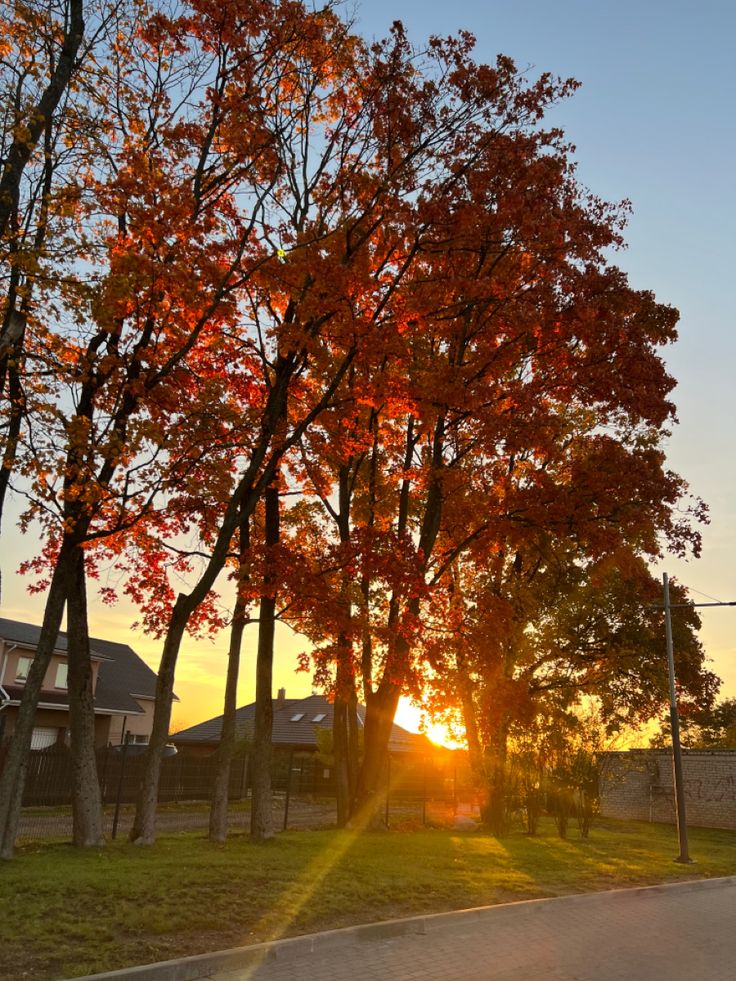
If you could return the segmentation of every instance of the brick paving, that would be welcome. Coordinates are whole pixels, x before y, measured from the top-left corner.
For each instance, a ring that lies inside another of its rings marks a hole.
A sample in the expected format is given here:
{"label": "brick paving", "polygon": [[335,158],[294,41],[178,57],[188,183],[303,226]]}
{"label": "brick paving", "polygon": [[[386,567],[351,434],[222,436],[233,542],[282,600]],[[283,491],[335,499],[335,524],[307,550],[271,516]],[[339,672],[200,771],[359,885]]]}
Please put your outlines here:
{"label": "brick paving", "polygon": [[325,935],[335,946],[321,950],[317,941],[311,954],[278,947],[264,962],[208,975],[214,981],[377,981],[541,981],[695,981],[732,981],[736,976],[736,877],[724,879],[513,904],[415,921],[417,932],[391,937],[367,934],[340,943]]}
{"label": "brick paving", "polygon": [[650,981],[732,981],[736,976],[736,877],[732,877],[518,903],[356,927],[95,976],[113,981],[352,981]]}

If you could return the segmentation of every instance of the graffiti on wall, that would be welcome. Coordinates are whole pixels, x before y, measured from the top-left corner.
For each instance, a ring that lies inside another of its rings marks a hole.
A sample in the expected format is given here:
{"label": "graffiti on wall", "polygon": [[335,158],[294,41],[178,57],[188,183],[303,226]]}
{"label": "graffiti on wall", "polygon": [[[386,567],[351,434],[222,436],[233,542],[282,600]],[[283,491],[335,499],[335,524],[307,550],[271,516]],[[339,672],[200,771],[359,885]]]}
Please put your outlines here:
{"label": "graffiti on wall", "polygon": [[700,779],[684,779],[686,800],[708,803],[716,803],[736,800],[736,781],[733,775],[727,775],[714,780]]}

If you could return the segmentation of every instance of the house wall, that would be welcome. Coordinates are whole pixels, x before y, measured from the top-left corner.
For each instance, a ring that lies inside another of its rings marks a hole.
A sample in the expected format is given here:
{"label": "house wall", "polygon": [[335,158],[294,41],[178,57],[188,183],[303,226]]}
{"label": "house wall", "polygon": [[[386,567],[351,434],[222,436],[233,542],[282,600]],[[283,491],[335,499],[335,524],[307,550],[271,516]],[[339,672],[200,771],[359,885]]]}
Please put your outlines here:
{"label": "house wall", "polygon": [[[1,660],[4,667],[0,684],[12,685],[21,683],[16,681],[19,662],[21,658],[33,658],[36,652],[32,649],[19,647],[12,645],[3,645],[2,656]],[[49,691],[63,691],[67,688],[57,688],[55,684],[58,665],[67,663],[66,655],[53,654],[44,677],[42,688]],[[99,667],[99,661],[92,660],[93,682],[93,691],[96,684]]]}
{"label": "house wall", "polygon": [[[37,710],[34,720],[34,729],[58,729],[58,741],[69,744],[69,712],[65,709],[61,710],[41,709]],[[0,714],[1,733],[0,742],[7,740],[13,734],[18,711],[17,706],[7,706]],[[106,746],[109,740],[109,733],[111,720],[110,716],[96,715],[95,720],[95,745],[99,747]]]}
{"label": "house wall", "polygon": [[131,737],[142,736],[150,737],[152,729],[155,704],[155,700],[136,696],[135,700],[144,714],[140,715],[114,716],[111,721],[109,735],[109,741],[114,745],[123,744],[125,732],[129,733]]}
{"label": "house wall", "polygon": [[[58,730],[59,741],[67,741],[69,718],[67,711],[39,709],[36,714],[34,721],[34,728],[53,728]],[[0,714],[2,721],[2,740],[6,739],[13,733],[17,716],[17,706],[7,706]]]}
{"label": "house wall", "polygon": [[[601,770],[601,812],[603,816],[625,819],[675,823],[674,790],[671,750],[633,751],[604,754]],[[683,750],[683,774],[687,824],[694,826],[736,829],[736,750]]]}

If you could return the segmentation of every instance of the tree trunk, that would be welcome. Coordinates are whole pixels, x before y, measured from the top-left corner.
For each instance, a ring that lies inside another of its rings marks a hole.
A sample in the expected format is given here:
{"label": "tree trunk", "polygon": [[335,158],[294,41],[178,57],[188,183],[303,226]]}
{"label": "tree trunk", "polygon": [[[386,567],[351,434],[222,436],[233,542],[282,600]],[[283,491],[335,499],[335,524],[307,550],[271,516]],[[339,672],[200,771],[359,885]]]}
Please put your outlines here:
{"label": "tree trunk", "polygon": [[136,802],[136,810],[133,825],[129,834],[129,840],[142,845],[152,845],[155,840],[155,828],[159,781],[164,748],[167,743],[173,697],[174,672],[181,643],[191,612],[189,598],[180,594],[174,606],[165,641],[156,684],[156,697],[152,730],[144,762],[144,767]]}
{"label": "tree trunk", "polygon": [[16,127],[17,134],[7,150],[0,180],[0,235],[5,235],[12,216],[17,210],[17,203],[23,172],[45,129],[51,119],[78,66],[77,61],[79,49],[83,39],[85,25],[83,19],[84,7],[83,0],[68,0],[68,16],[66,31],[53,72],[46,87],[36,105],[28,106],[22,126]]}
{"label": "tree trunk", "polygon": [[485,813],[488,803],[487,796],[489,783],[485,765],[485,759],[481,743],[475,704],[473,697],[472,683],[463,654],[459,651],[456,655],[456,664],[458,675],[458,691],[466,737],[466,741],[468,752],[468,759],[475,791],[481,795],[481,812]]}
{"label": "tree trunk", "polygon": [[348,728],[348,774],[350,791],[351,815],[355,812],[359,770],[360,764],[360,751],[359,734],[360,728],[358,716],[358,697],[355,686],[348,698],[347,710]]}
{"label": "tree trunk", "polygon": [[246,618],[246,606],[243,596],[243,588],[247,581],[246,565],[249,547],[249,526],[247,516],[240,524],[240,557],[236,600],[231,628],[221,738],[217,753],[216,770],[212,795],[209,826],[209,837],[212,842],[225,843],[227,836],[227,814],[231,765],[234,750],[236,731],[237,689],[242,639]]}
{"label": "tree trunk", "polygon": [[[8,368],[8,387],[7,430],[0,468],[0,527],[3,519],[5,500],[10,479],[15,466],[15,460],[25,409],[25,399],[20,379],[17,363],[13,361]],[[2,384],[0,384],[0,395],[2,395]]]}
{"label": "tree trunk", "polygon": [[[337,649],[336,688],[333,719],[333,745],[335,765],[337,817],[337,825],[342,828],[349,822],[354,810],[357,775],[357,697],[355,689],[355,678],[352,647],[348,635],[342,632],[338,638]],[[349,599],[344,602],[346,616],[350,618],[351,612]],[[348,594],[344,588],[344,598]]]}
{"label": "tree trunk", "polygon": [[494,734],[491,746],[487,753],[486,771],[487,775],[488,797],[485,808],[481,812],[484,821],[488,826],[494,836],[501,837],[508,831],[507,808],[507,781],[508,737],[509,721],[505,718],[499,725],[498,730]]}
{"label": "tree trunk", "polygon": [[101,796],[96,762],[93,676],[90,653],[87,612],[85,562],[84,550],[78,547],[74,554],[74,576],[69,585],[67,605],[68,625],[68,688],[70,719],[72,783],[73,840],[77,847],[101,847],[104,843],[104,831]]}
{"label": "tree trunk", "polygon": [[356,811],[358,778],[360,764],[359,727],[357,708],[358,702],[353,679],[353,689],[342,697],[338,695],[335,700],[333,722],[333,741],[335,761],[337,807],[337,821],[339,828],[349,824]]}
{"label": "tree trunk", "polygon": [[351,814],[351,795],[349,775],[348,724],[348,708],[346,700],[338,694],[335,699],[333,710],[333,744],[335,775],[337,822],[338,827],[344,827],[348,824]]}
{"label": "tree trunk", "polygon": [[[272,572],[264,576],[263,589],[260,604],[258,645],[257,650],[254,743],[252,770],[251,836],[256,841],[266,841],[274,835],[272,808],[272,736],[273,716],[272,683],[275,627],[275,577]],[[265,492],[265,543],[267,551],[279,542],[279,492],[276,477]]]}
{"label": "tree trunk", "polygon": [[384,823],[382,814],[387,795],[386,776],[388,764],[389,744],[393,722],[398,705],[401,689],[397,686],[383,682],[379,689],[367,700],[364,730],[365,743],[363,760],[358,779],[356,799],[356,816],[360,826],[381,827]]}
{"label": "tree trunk", "polygon": [[[333,745],[335,772],[337,827],[345,827],[350,819],[353,807],[354,784],[350,774],[351,761],[349,732],[348,701],[355,688],[354,674],[352,666],[352,645],[345,627],[337,638],[337,654],[335,700],[333,712]],[[340,468],[338,479],[338,501],[337,522],[341,544],[348,545],[350,538],[350,467],[346,464]],[[352,616],[350,596],[350,584],[347,574],[342,572],[340,603],[345,624],[349,624]]]}
{"label": "tree trunk", "polygon": [[182,639],[190,617],[206,597],[226,563],[238,522],[252,514],[264,488],[275,478],[282,455],[299,440],[308,426],[329,403],[353,357],[352,352],[344,359],[319,401],[295,427],[285,442],[266,459],[273,435],[285,419],[288,390],[299,357],[293,352],[286,356],[279,356],[275,371],[276,381],[271,390],[264,413],[262,433],[238,486],[227,504],[210,558],[198,582],[189,594],[179,594],[170,619],[159,668],[153,727],[136,804],[136,812],[129,839],[141,844],[152,844],[155,839],[155,822],[161,759],[168,735],[173,695],[174,674]]}
{"label": "tree trunk", "polygon": [[68,585],[72,578],[74,570],[74,548],[68,541],[64,541],[57,559],[48,594],[43,621],[35,656],[31,665],[16,719],[13,735],[0,779],[0,858],[12,858],[24,789],[27,759],[30,749],[36,710],[44,679],[57,640],[66,601]]}

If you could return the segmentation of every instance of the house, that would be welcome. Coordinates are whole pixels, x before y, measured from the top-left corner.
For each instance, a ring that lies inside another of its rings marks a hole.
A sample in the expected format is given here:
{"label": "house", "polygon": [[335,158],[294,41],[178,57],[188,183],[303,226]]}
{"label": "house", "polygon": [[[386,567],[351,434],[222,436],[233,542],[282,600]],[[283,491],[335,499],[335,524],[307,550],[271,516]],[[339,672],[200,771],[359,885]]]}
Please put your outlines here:
{"label": "house", "polygon": [[[151,734],[156,688],[156,674],[129,645],[90,637],[95,717],[95,742],[98,747],[125,742],[147,743]],[[40,635],[40,626],[0,618],[0,746],[12,733],[24,686]],[[31,748],[37,750],[68,742],[69,714],[67,683],[67,635],[60,632],[45,676],[36,716]]]}
{"label": "house", "polygon": [[[318,748],[316,732],[320,730],[332,731],[334,705],[323,696],[314,694],[302,699],[286,698],[285,689],[281,688],[273,702],[273,722],[272,739],[275,750],[314,753]],[[172,735],[169,740],[176,745],[178,751],[189,756],[205,756],[213,753],[219,744],[223,718],[219,716]],[[392,756],[414,756],[419,757],[433,755],[442,751],[424,735],[411,733],[394,723],[392,728],[389,749]],[[255,713],[255,703],[238,708],[236,715],[236,739],[247,739],[252,736]],[[365,706],[358,705],[358,725],[363,728],[365,716]]]}
{"label": "house", "polygon": [[[272,776],[274,789],[283,790],[289,787],[293,793],[334,794],[334,771],[328,760],[318,752],[326,747],[318,745],[318,732],[332,732],[334,706],[323,696],[314,694],[302,699],[287,698],[283,687],[273,701],[273,720],[272,739],[274,751]],[[430,791],[443,793],[452,759],[451,751],[434,744],[424,735],[409,732],[393,723],[389,746],[391,781],[395,790],[418,798]],[[219,716],[169,736],[182,760],[199,758],[202,764],[207,763],[203,758],[212,756],[219,744],[223,718]],[[246,743],[252,739],[255,715],[255,703],[238,708],[236,715],[236,739]],[[359,728],[364,727],[365,706],[359,705],[357,711]],[[241,778],[245,786],[248,752],[241,754],[244,762]]]}

